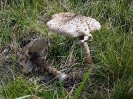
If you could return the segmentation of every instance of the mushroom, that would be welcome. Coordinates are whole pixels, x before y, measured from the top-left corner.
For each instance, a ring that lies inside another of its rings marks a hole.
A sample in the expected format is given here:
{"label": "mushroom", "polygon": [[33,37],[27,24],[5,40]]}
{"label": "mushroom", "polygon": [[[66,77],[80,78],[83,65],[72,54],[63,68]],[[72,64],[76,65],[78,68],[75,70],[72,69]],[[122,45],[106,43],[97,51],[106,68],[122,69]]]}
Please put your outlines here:
{"label": "mushroom", "polygon": [[33,40],[20,49],[19,49],[18,53],[17,53],[19,57],[18,60],[19,63],[21,67],[20,67],[22,72],[24,73],[28,73],[32,71],[33,69],[33,68],[37,67],[41,67],[43,70],[47,70],[48,72],[52,74],[58,79],[60,80],[58,81],[64,82],[68,77],[68,75],[64,73],[63,73],[55,68],[53,68],[55,67],[47,63],[45,59],[47,54],[48,46],[45,38],[37,38]]}
{"label": "mushroom", "polygon": [[88,45],[86,41],[92,41],[93,38],[91,34],[90,33],[96,30],[100,30],[101,28],[101,26],[99,22],[93,18],[84,16],[80,14],[76,14],[69,12],[62,12],[64,13],[55,14],[53,15],[51,20],[47,22],[47,25],[51,31],[64,35],[72,37],[78,37],[79,39],[78,44],[79,42],[82,46],[84,55],[85,62],[89,64],[93,63],[93,61],[90,55],[90,51]]}

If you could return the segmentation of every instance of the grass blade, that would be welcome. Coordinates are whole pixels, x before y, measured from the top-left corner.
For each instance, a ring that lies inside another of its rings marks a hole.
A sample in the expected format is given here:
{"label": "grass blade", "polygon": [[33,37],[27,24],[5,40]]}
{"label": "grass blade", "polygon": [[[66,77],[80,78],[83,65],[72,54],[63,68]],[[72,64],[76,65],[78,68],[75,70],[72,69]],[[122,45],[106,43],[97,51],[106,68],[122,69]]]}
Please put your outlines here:
{"label": "grass blade", "polygon": [[24,96],[16,98],[17,99],[22,99],[30,97],[32,95],[27,95],[25,96]]}
{"label": "grass blade", "polygon": [[81,84],[80,85],[72,98],[72,99],[76,99],[80,92],[81,92],[83,87],[85,83],[89,77],[91,73],[91,68],[86,74]]}

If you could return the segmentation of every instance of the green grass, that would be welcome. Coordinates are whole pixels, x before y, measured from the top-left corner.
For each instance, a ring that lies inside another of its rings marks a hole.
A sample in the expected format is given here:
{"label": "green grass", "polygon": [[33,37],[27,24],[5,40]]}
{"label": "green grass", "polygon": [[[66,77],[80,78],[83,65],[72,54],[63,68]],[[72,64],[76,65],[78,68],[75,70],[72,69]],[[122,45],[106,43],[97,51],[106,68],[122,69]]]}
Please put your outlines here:
{"label": "green grass", "polygon": [[[49,89],[44,86],[40,84],[41,85],[36,84],[35,80],[34,82],[33,82],[27,79],[23,78],[19,78],[13,81],[14,82],[10,81],[6,84],[8,85],[4,85],[3,83],[3,90],[1,94],[7,98],[8,99],[20,98],[21,96],[21,98],[25,96],[26,98],[26,96],[28,97],[32,97],[31,99],[35,99],[34,97],[46,97],[46,99],[49,99],[53,97],[53,92],[55,91],[50,90],[50,86]],[[44,89],[46,90],[43,90]]]}
{"label": "green grass", "polygon": [[86,74],[82,82],[78,88],[77,89],[77,90],[72,98],[72,99],[76,99],[82,90],[82,88],[83,88],[85,83],[89,77],[91,73],[91,70],[89,70]]}
{"label": "green grass", "polygon": [[[22,98],[25,96],[30,95],[29,98],[34,99],[35,96],[44,98],[45,99],[57,99],[55,98],[71,99],[73,95],[78,95],[78,99],[116,99],[132,99],[133,95],[132,89],[133,87],[132,83],[133,69],[133,19],[133,2],[130,0],[78,0],[78,2],[75,0],[18,0],[2,0],[3,4],[0,5],[0,55],[4,49],[11,48],[4,61],[0,62],[0,78],[1,82],[0,87],[0,97],[7,98],[7,99]],[[43,77],[47,75],[46,73],[42,75],[38,75],[38,74],[30,76],[21,76],[23,75],[19,70],[18,65],[16,61],[17,57],[16,53],[22,40],[26,40],[31,39],[37,37],[45,37],[49,44],[49,50],[47,60],[50,63],[60,70],[65,69],[71,69],[74,73],[79,75],[84,78],[82,84],[86,79],[86,81],[80,89],[80,93],[75,91],[79,88],[77,86],[71,89],[66,89],[61,86],[57,86],[56,82],[52,82],[49,84],[39,84],[40,76]],[[86,16],[90,16],[97,19],[102,25],[102,30],[92,33],[94,40],[88,43],[91,50],[91,53],[94,61],[94,65],[85,65],[83,59],[82,51],[80,45],[74,45],[73,42],[77,39],[69,37],[65,37],[57,34],[50,31],[46,25],[47,18],[56,13],[65,12],[67,11],[76,13],[80,13]],[[84,77],[90,68],[92,69],[91,73],[88,80]]]}

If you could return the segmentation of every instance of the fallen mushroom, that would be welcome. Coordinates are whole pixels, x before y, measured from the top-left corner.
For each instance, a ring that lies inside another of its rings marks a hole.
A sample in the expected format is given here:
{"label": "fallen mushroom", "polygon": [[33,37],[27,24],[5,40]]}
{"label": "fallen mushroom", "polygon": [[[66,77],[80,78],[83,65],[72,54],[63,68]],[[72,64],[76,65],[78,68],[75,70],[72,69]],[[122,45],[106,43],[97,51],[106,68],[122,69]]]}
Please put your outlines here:
{"label": "fallen mushroom", "polygon": [[83,50],[85,62],[90,64],[94,62],[93,61],[90,55],[90,51],[88,45],[86,41],[92,41],[93,38],[91,34],[90,33],[96,30],[100,30],[101,28],[101,27],[100,23],[93,18],[87,17],[80,14],[76,14],[68,12],[62,12],[64,13],[55,14],[53,15],[51,20],[47,22],[47,25],[50,29],[51,30],[55,32],[60,34],[65,35],[72,37],[79,37],[79,39],[78,43],[82,43],[81,44],[83,48]]}
{"label": "fallen mushroom", "polygon": [[63,73],[60,71],[59,71],[51,65],[47,64],[48,63],[44,60],[43,56],[41,56],[35,53],[36,54],[32,54],[31,60],[36,64],[41,67],[45,70],[46,70],[50,73],[54,75],[54,77],[58,78],[59,81],[64,82],[69,76],[67,74]]}
{"label": "fallen mushroom", "polygon": [[45,60],[47,54],[47,50],[48,46],[46,40],[43,38],[38,38],[36,39],[35,39],[27,44],[27,45],[20,49],[21,50],[17,53],[19,57],[18,62],[20,63],[22,72],[27,73],[31,72],[33,68],[37,67],[38,66],[52,74],[56,77],[61,81],[63,82],[64,80],[68,78],[69,77],[65,74],[59,71],[55,68],[52,66],[48,64],[47,63]]}

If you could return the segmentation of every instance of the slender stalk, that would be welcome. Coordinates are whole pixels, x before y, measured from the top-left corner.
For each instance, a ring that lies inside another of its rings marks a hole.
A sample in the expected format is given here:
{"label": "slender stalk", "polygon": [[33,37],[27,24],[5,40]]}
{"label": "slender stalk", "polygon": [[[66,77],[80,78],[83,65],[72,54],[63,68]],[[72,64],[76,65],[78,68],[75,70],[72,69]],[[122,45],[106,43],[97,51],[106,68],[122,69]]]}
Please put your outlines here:
{"label": "slender stalk", "polygon": [[84,58],[85,63],[90,64],[94,63],[93,62],[92,57],[91,57],[89,48],[87,42],[83,42],[85,43],[81,43],[82,48],[83,52]]}
{"label": "slender stalk", "polygon": [[34,61],[36,65],[37,63],[37,65],[42,67],[42,68],[46,70],[50,73],[52,74],[59,79],[59,81],[63,82],[64,81],[68,78],[68,75],[65,74],[55,68],[51,65],[47,64],[45,60],[41,57],[34,57],[34,59],[32,59],[33,63]]}

